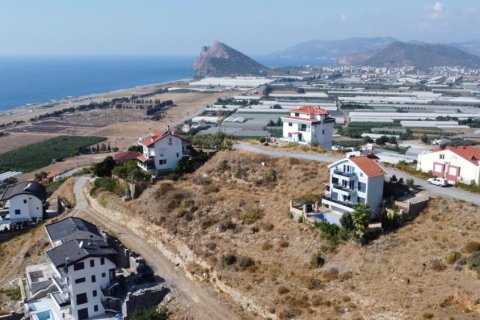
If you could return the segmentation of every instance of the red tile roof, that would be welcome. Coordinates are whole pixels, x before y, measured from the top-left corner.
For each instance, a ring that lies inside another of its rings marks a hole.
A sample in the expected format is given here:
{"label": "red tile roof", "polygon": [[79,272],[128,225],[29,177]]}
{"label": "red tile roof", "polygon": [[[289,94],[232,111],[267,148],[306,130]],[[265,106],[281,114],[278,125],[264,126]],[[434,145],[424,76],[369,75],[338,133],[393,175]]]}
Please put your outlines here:
{"label": "red tile roof", "polygon": [[119,152],[114,155],[114,160],[117,162],[122,162],[138,159],[136,158],[142,154],[140,152],[132,151],[128,151],[124,152]]}
{"label": "red tile roof", "polygon": [[169,136],[177,137],[178,138],[184,141],[186,141],[185,140],[175,135],[168,129],[166,130],[155,130],[149,134],[149,136],[139,141],[141,142],[139,143],[147,147]]}
{"label": "red tile roof", "polygon": [[148,160],[148,158],[143,154],[142,154],[136,158],[142,162],[144,162]]}
{"label": "red tile roof", "polygon": [[300,121],[313,122],[311,123],[316,122],[320,122],[320,120],[316,119],[302,118],[298,117],[286,116],[281,118],[296,120]]}
{"label": "red tile roof", "polygon": [[320,107],[316,106],[301,106],[303,107],[295,108],[291,109],[291,112],[306,114],[321,115],[327,115],[329,114],[328,111]]}
{"label": "red tile roof", "polygon": [[447,146],[444,150],[449,150],[463,158],[471,162],[476,165],[479,165],[480,157],[480,149],[479,147],[471,146],[463,146],[455,147]]}
{"label": "red tile roof", "polygon": [[366,156],[353,156],[348,159],[350,160],[357,165],[360,170],[366,175],[369,177],[373,177],[382,176],[386,174],[386,173],[377,162],[370,158]]}

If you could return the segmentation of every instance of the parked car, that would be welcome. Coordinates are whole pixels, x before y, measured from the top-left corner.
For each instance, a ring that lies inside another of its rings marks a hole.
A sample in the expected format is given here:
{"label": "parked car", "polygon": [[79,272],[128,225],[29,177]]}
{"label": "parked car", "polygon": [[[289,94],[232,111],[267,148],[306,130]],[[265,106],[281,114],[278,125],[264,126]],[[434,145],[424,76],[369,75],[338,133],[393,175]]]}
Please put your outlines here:
{"label": "parked car", "polygon": [[444,187],[448,186],[448,181],[446,179],[442,178],[431,178],[427,180],[428,182],[429,183],[438,186]]}

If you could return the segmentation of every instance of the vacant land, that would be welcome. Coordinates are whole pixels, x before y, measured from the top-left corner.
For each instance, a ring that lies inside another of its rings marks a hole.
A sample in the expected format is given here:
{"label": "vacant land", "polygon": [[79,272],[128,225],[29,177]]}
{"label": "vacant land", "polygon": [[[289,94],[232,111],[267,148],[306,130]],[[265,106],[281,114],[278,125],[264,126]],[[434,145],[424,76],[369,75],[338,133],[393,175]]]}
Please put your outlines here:
{"label": "vacant land", "polygon": [[[261,306],[266,312],[281,319],[295,318],[304,319],[330,318],[355,319],[477,319],[480,313],[478,305],[480,283],[475,272],[470,270],[464,263],[472,252],[465,249],[470,241],[480,241],[479,208],[468,203],[442,199],[432,200],[428,209],[415,221],[396,232],[385,235],[368,246],[362,247],[355,243],[334,243],[326,239],[320,230],[292,220],[288,214],[288,200],[294,197],[319,195],[323,192],[322,184],[328,180],[328,171],[325,164],[288,159],[272,159],[239,151],[219,153],[195,173],[175,183],[165,181],[152,186],[138,199],[128,203],[120,203],[117,197],[104,193],[98,195],[102,203],[116,210],[127,212],[130,219],[145,220],[145,238],[154,237],[180,255],[191,259],[192,255],[185,252],[185,247],[192,249],[195,243],[195,254],[207,267],[192,266],[188,269],[206,283],[222,282],[241,293],[242,297]],[[149,225],[154,224],[164,231],[149,233]]]}
{"label": "vacant land", "polygon": [[11,170],[15,170],[25,172],[29,172],[43,167],[48,165],[55,159],[61,159],[76,155],[80,148],[94,144],[104,140],[106,138],[94,136],[60,136],[37,143],[26,146],[1,154],[0,155],[0,172]]}

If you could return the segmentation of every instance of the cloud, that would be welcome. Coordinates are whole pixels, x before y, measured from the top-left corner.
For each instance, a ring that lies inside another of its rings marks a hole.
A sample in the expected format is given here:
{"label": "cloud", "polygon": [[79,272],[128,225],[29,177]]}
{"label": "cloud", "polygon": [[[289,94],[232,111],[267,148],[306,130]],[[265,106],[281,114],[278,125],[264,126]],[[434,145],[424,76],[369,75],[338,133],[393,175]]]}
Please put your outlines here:
{"label": "cloud", "polygon": [[340,19],[340,21],[342,24],[346,22],[347,20],[347,18],[345,14],[341,14]]}
{"label": "cloud", "polygon": [[465,7],[461,9],[461,12],[464,16],[469,17],[475,16],[478,12],[478,8],[474,6],[468,6],[470,7]]}
{"label": "cloud", "polygon": [[448,13],[449,12],[445,11],[445,7],[443,2],[436,2],[432,3],[427,3],[424,8],[427,20],[436,21],[444,19],[447,15]]}

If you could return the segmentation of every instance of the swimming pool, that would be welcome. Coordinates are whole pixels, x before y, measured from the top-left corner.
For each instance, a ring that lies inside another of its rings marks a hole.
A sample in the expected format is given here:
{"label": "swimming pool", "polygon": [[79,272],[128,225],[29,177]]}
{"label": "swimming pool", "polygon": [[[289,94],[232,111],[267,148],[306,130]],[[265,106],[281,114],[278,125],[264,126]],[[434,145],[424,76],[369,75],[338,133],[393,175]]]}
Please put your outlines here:
{"label": "swimming pool", "polygon": [[48,310],[44,311],[37,313],[32,316],[34,316],[33,318],[37,320],[54,320],[55,318],[51,310]]}

